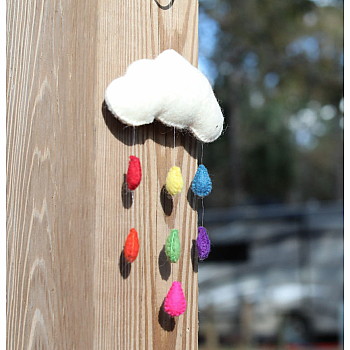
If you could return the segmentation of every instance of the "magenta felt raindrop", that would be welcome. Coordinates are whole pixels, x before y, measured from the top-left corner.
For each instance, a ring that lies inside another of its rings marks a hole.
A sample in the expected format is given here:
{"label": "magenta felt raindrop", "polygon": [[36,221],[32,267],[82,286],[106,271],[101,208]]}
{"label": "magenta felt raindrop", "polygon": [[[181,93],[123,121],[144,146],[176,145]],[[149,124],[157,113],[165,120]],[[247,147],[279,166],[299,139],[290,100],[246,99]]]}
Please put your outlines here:
{"label": "magenta felt raindrop", "polygon": [[182,287],[180,282],[174,281],[165,299],[164,306],[165,311],[171,316],[173,317],[178,316],[184,313],[186,309],[186,301]]}

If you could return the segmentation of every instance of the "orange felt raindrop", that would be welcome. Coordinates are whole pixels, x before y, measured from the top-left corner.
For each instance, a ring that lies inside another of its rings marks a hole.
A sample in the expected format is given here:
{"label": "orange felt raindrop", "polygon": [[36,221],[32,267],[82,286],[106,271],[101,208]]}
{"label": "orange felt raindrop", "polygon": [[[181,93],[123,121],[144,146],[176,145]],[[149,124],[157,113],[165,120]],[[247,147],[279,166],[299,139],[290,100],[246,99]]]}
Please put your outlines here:
{"label": "orange felt raindrop", "polygon": [[129,233],[126,240],[124,250],[124,254],[126,259],[129,263],[133,262],[136,258],[138,254],[139,250],[139,243],[137,231],[133,228],[132,228]]}
{"label": "orange felt raindrop", "polygon": [[126,177],[128,188],[131,190],[135,190],[139,185],[141,181],[142,174],[140,160],[135,156],[131,155],[130,158],[129,165],[127,173],[127,179]]}

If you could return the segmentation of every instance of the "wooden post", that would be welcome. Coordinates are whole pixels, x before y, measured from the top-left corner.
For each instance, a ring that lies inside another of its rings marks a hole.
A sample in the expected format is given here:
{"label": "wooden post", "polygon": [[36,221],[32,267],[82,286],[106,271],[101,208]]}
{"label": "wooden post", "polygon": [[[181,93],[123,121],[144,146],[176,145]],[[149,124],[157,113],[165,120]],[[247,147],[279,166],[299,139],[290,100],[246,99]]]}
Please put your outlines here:
{"label": "wooden post", "polygon": [[[197,278],[193,244],[196,236],[197,218],[194,201],[188,189],[197,167],[197,142],[190,135],[177,133],[174,151],[173,130],[157,123],[137,128],[133,147],[133,128],[126,127],[111,116],[103,104],[105,88],[112,80],[125,73],[125,69],[132,61],[142,58],[153,58],[171,46],[196,66],[198,49],[197,34],[198,2],[190,0],[174,0],[169,4],[150,0],[111,1],[107,0],[46,1],[42,0],[12,0],[7,3],[7,349],[83,349],[197,349]],[[174,279],[181,281],[188,305],[186,312],[174,321],[162,311],[161,305]],[[123,186],[130,154],[138,155],[142,165],[143,177],[140,187],[135,191],[134,205]],[[172,202],[162,192],[167,172],[174,163],[174,157],[184,176],[184,191]],[[166,237],[174,227],[179,229],[182,246],[182,254],[177,264],[167,264],[162,250]],[[140,254],[131,266],[125,265],[121,255],[127,234],[133,226],[139,231]]]}

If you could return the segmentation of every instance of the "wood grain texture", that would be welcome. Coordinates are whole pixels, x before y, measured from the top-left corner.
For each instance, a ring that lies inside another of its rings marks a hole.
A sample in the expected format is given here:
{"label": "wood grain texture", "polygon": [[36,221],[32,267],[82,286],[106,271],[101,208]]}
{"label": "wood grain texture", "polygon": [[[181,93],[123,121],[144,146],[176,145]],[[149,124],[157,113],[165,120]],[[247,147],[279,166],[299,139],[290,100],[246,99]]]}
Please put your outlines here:
{"label": "wood grain texture", "polygon": [[[198,2],[189,0],[175,1],[169,10],[162,10],[168,2],[148,0],[110,1],[104,0],[15,0],[7,2],[7,296],[7,349],[197,349],[197,264],[194,258],[193,242],[196,238],[197,216],[194,200],[188,190],[197,166],[197,142],[188,134],[176,133],[176,148],[173,130],[158,123],[136,128],[133,146],[134,131],[113,118],[103,104],[105,88],[112,80],[121,75],[132,61],[142,58],[154,58],[165,49],[172,47],[196,66],[198,49],[197,32]],[[181,280],[188,305],[186,313],[172,321],[160,308],[173,280]],[[130,154],[140,157],[143,173],[142,185],[135,191],[134,204],[125,189],[125,178]],[[182,168],[185,190],[172,201],[162,192],[167,172],[174,163]],[[177,265],[166,262],[163,248],[167,236],[174,227],[179,229],[183,253]],[[138,230],[140,242],[140,254],[132,265],[125,265],[121,255],[127,234],[132,226]]]}

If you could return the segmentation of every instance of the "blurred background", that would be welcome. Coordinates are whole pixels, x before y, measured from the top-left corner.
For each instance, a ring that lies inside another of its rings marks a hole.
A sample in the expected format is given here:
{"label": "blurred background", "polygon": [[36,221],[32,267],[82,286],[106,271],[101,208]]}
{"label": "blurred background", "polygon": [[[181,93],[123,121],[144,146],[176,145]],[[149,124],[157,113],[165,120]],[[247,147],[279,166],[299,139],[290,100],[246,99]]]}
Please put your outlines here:
{"label": "blurred background", "polygon": [[343,349],[343,163],[343,67],[344,63],[343,42],[343,0],[200,0],[199,31],[199,68],[210,80],[225,115],[225,132],[218,141],[204,146],[204,163],[211,174],[213,185],[212,193],[204,199],[204,223],[212,242],[210,257],[199,265],[199,349]]}

